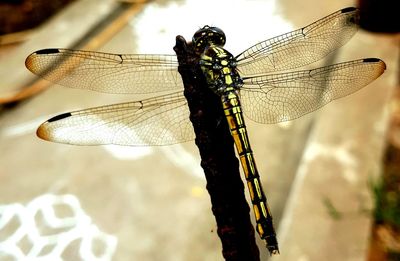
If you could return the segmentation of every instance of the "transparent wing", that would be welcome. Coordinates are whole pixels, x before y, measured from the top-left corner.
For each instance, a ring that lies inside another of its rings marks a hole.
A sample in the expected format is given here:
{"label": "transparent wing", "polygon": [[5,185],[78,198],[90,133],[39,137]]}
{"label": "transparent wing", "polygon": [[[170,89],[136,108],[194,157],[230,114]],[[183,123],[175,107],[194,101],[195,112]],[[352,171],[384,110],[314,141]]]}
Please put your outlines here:
{"label": "transparent wing", "polygon": [[379,59],[373,58],[364,59],[341,63],[316,69],[252,77],[244,78],[244,84],[240,91],[240,95],[244,113],[251,119],[257,122],[264,123],[275,123],[295,119],[315,110],[333,100],[350,94],[367,85],[382,74],[386,68],[385,63]]}
{"label": "transparent wing", "polygon": [[278,36],[256,44],[237,56],[238,68],[242,76],[262,74],[295,68],[312,63],[322,58],[331,52],[344,44],[354,35],[358,28],[359,14],[359,10],[355,8],[349,7],[338,11],[311,24],[303,28]]}
{"label": "transparent wing", "polygon": [[106,144],[129,145],[145,146],[146,145],[165,145],[188,141],[194,139],[194,134],[192,126],[189,119],[189,111],[185,98],[181,92],[177,92],[169,94],[144,100],[104,106],[77,111],[69,113],[65,113],[52,118],[42,124],[37,131],[38,136],[46,140],[63,143],[79,145],[93,145]]}
{"label": "transparent wing", "polygon": [[85,89],[108,93],[148,93],[173,90],[176,89],[183,89],[182,81],[177,69],[178,63],[175,55],[165,55],[115,54],[65,49],[45,49],[33,53],[26,58],[25,65],[30,71],[39,76],[50,81],[67,87]]}

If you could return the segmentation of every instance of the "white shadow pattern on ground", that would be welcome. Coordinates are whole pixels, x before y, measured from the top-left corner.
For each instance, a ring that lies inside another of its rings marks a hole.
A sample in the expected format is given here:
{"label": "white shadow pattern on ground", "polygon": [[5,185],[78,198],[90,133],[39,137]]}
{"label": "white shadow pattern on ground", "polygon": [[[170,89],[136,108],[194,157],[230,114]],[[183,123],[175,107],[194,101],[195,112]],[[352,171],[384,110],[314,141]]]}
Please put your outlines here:
{"label": "white shadow pattern on ground", "polygon": [[82,209],[78,199],[72,195],[59,195],[45,194],[34,199],[25,206],[19,203],[15,203],[4,205],[0,205],[0,260],[50,260],[54,261],[59,260],[85,260],[102,261],[111,260],[114,254],[117,244],[117,238],[100,231],[98,227],[92,223],[91,219]]}

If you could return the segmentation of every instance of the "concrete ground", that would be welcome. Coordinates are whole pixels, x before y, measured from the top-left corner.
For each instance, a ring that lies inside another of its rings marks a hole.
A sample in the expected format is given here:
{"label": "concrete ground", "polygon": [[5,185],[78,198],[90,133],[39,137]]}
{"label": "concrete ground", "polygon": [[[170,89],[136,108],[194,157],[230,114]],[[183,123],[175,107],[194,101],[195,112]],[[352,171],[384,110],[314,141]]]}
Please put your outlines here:
{"label": "concrete ground", "polygon": [[[122,101],[137,100],[136,96],[109,95],[57,87],[52,88],[11,108],[2,110],[0,120],[0,260],[18,260],[27,255],[52,255],[52,260],[60,256],[67,260],[95,260],[92,254],[107,260],[222,260],[221,249],[201,168],[199,155],[193,142],[163,147],[132,148],[112,146],[82,147],[45,142],[35,136],[35,131],[40,123],[59,113]],[[250,137],[262,178],[278,228],[278,236],[281,246],[281,255],[272,260],[365,260],[372,218],[365,209],[371,209],[371,195],[368,189],[369,178],[379,175],[381,158],[387,121],[387,103],[398,74],[398,42],[393,37],[361,31],[329,60],[337,62],[366,57],[379,57],[387,63],[388,68],[383,76],[359,92],[330,104],[318,111],[291,122],[278,125],[264,125],[248,122]],[[174,37],[180,33],[188,40],[201,25],[208,24],[221,27],[227,35],[227,48],[235,55],[257,42],[303,26],[341,8],[354,5],[351,1],[328,2],[309,0],[296,3],[292,1],[216,1],[182,1],[157,1],[149,3],[124,28],[99,50],[116,53],[173,53]],[[52,47],[69,47],[74,34],[100,19],[113,5],[112,1],[87,1],[78,1],[48,23],[30,41],[15,49],[13,53],[2,53],[0,63],[0,92],[7,93],[34,78],[24,67],[23,59],[35,50]],[[261,260],[267,259],[268,255],[260,239]],[[51,216],[54,210],[58,218]]]}

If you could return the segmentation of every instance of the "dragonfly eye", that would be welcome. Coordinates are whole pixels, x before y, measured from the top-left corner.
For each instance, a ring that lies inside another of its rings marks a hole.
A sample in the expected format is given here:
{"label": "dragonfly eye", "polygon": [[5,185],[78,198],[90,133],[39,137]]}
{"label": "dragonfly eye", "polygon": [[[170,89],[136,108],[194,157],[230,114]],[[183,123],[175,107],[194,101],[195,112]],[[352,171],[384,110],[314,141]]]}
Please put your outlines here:
{"label": "dragonfly eye", "polygon": [[224,32],[220,29],[216,27],[214,27],[204,26],[204,27],[198,30],[194,35],[192,39],[192,41],[194,44],[197,51],[201,53],[204,51],[207,46],[214,45],[221,46],[221,47],[225,44],[226,40],[226,38]]}

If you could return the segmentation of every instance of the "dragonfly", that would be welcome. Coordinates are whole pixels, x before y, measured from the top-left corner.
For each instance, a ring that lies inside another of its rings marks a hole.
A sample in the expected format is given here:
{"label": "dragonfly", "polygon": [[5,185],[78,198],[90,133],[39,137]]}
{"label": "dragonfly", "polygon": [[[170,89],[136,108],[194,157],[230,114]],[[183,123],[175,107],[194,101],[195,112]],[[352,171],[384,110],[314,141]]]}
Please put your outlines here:
{"label": "dragonfly", "polygon": [[[279,250],[271,214],[261,184],[245,126],[243,114],[248,118],[259,123],[270,124],[293,120],[318,109],[331,101],[348,95],[369,84],[381,75],[386,68],[385,62],[377,58],[367,58],[330,65],[314,69],[292,70],[318,61],[346,43],[357,32],[359,19],[359,10],[353,7],[348,7],[335,12],[304,27],[257,43],[235,57],[223,48],[226,40],[223,31],[216,27],[205,26],[195,33],[192,40],[195,49],[200,55],[199,64],[209,87],[221,98],[221,102],[241,163],[247,181],[256,221],[256,230],[265,241],[270,254],[278,254]],[[25,63],[27,68],[36,75],[55,83],[68,87],[117,94],[137,94],[158,93],[158,96],[140,100],[91,108],[60,114],[41,124],[37,131],[37,135],[44,140],[77,145],[90,145],[111,144],[133,146],[166,145],[189,141],[195,138],[192,125],[189,119],[189,110],[183,92],[184,87],[178,69],[178,63],[176,55],[134,54],[117,54],[55,48],[36,51],[28,56]]]}

